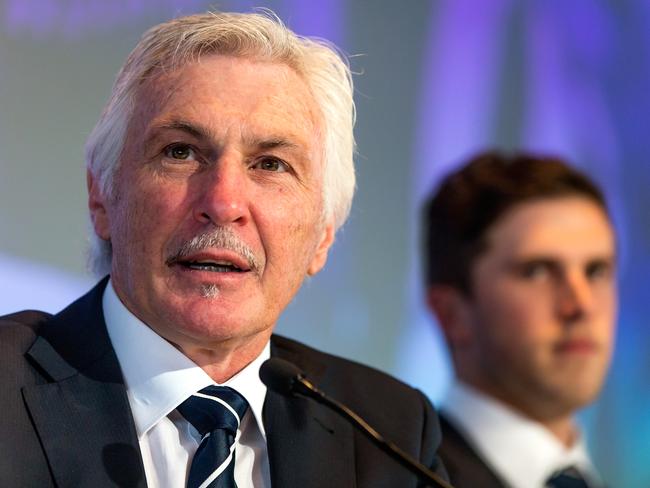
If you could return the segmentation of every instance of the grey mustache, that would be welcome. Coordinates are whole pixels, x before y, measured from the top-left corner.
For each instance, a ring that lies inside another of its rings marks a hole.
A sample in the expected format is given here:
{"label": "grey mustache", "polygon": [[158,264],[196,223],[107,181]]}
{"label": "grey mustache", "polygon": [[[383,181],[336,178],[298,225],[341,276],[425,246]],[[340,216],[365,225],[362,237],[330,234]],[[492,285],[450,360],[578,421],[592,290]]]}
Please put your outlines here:
{"label": "grey mustache", "polygon": [[260,273],[263,265],[262,260],[258,259],[252,249],[247,245],[228,227],[217,227],[209,231],[204,232],[195,236],[189,240],[181,242],[171,255],[167,260],[167,264],[173,264],[194,253],[209,249],[221,249],[230,251],[235,253],[245,260],[251,270],[258,274]]}

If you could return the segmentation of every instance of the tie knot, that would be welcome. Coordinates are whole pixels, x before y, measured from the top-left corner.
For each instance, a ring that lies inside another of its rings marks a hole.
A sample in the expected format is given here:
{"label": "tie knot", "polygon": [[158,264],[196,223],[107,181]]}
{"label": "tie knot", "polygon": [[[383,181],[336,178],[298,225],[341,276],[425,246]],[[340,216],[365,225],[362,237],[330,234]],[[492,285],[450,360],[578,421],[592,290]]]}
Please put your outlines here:
{"label": "tie knot", "polygon": [[546,486],[550,488],[588,488],[589,486],[579,471],[573,466],[569,466],[560,470],[553,474],[551,478],[547,481]]}
{"label": "tie knot", "polygon": [[202,437],[208,433],[221,428],[234,436],[249,405],[244,397],[232,388],[212,385],[207,387],[192,395],[176,408],[183,417],[195,427]]}

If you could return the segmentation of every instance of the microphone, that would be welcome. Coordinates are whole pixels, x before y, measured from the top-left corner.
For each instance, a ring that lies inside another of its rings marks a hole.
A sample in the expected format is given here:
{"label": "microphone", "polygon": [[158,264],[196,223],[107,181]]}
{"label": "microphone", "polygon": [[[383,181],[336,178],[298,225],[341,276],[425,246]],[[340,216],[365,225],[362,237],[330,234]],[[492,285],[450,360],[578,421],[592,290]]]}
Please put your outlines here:
{"label": "microphone", "polygon": [[278,358],[270,358],[262,364],[259,373],[260,379],[269,389],[284,396],[301,395],[312,399],[332,409],[348,421],[368,438],[380,449],[417,476],[420,481],[430,486],[448,488],[454,488],[450,484],[406,453],[393,443],[386,440],[360,416],[343,404],[327,396],[306,378],[305,374],[295,365],[285,360]]}

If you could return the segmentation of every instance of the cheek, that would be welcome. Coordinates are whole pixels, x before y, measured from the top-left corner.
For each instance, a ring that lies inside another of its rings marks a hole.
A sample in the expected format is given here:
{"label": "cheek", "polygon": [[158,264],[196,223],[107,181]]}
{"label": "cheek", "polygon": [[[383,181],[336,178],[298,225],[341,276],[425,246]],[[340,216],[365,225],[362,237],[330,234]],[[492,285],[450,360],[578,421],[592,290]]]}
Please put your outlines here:
{"label": "cheek", "polygon": [[499,328],[504,330],[505,333],[510,333],[517,334],[527,327],[530,320],[530,316],[535,313],[535,306],[532,302],[527,294],[523,294],[515,288],[510,286],[506,283],[500,283],[496,282],[483,287],[483,292],[478,298],[481,304],[482,313],[492,321],[499,324]]}
{"label": "cheek", "polygon": [[536,345],[551,339],[553,332],[550,326],[552,318],[549,313],[549,306],[543,296],[537,296],[519,288],[496,283],[491,287],[485,287],[486,291],[480,298],[483,305],[480,312],[489,322],[493,342],[500,348],[504,350],[511,350],[515,353],[532,350]]}
{"label": "cheek", "polygon": [[618,310],[618,306],[617,285],[612,283],[607,283],[600,286],[596,285],[593,293],[596,313],[600,316],[604,317],[606,316],[612,320],[616,317]]}
{"label": "cheek", "polygon": [[277,194],[276,204],[272,206],[257,206],[258,210],[256,220],[264,223],[266,227],[276,238],[280,238],[282,247],[288,252],[299,250],[304,253],[304,243],[314,240],[320,223],[320,200],[313,198],[310,192],[300,193],[283,189],[278,189]]}
{"label": "cheek", "polygon": [[[273,235],[270,239],[276,240],[276,245],[271,244],[268,240],[265,244],[269,253],[269,258],[276,262],[283,262],[282,267],[286,272],[290,269],[294,269],[296,273],[300,275],[299,279],[302,280],[302,273],[306,271],[307,264],[310,260],[316,248],[315,236],[316,224],[308,224],[303,221],[300,223],[296,217],[296,221],[286,222],[282,225],[277,224],[270,229]],[[289,275],[285,277],[289,280]]]}
{"label": "cheek", "polygon": [[124,237],[122,239],[127,246],[134,259],[142,259],[141,254],[152,251],[151,247],[157,248],[163,245],[168,233],[166,227],[178,220],[174,213],[178,213],[179,204],[171,193],[159,188],[152,189],[138,185],[133,185],[132,190],[119,199],[118,208],[119,219],[117,231]]}
{"label": "cheek", "polygon": [[594,333],[598,335],[601,340],[611,348],[613,346],[617,317],[618,307],[618,302],[615,290],[611,287],[595,294],[595,301],[594,322],[597,324]]}

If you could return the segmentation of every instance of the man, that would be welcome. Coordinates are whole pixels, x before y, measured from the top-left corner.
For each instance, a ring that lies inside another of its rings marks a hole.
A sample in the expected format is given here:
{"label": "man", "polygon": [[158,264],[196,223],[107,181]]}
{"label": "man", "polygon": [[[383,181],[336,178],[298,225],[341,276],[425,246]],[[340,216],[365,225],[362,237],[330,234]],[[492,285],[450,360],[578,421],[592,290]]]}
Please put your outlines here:
{"label": "man", "polygon": [[[444,179],[424,210],[426,274],[428,303],[444,332],[457,377],[441,410],[443,441],[440,452],[455,487],[491,487],[600,486],[573,418],[576,411],[591,402],[599,392],[609,363],[612,350],[616,307],[615,238],[602,193],[587,178],[558,159],[519,155],[509,157],[495,153],[483,153]],[[567,479],[577,484],[562,485]]]}
{"label": "man", "polygon": [[271,333],[279,315],[295,295],[306,275],[315,275],[324,265],[336,231],[347,217],[354,189],[352,88],[349,69],[336,52],[325,44],[296,36],[273,17],[257,14],[208,14],[176,19],[148,30],[119,72],[111,97],[87,144],[89,206],[95,237],[93,264],[101,274],[111,273],[90,292],[54,317],[34,311],[5,316],[0,327],[1,411],[0,486],[76,487],[125,486],[181,487],[187,486],[292,487],[416,487],[416,478],[388,459],[335,413],[303,398],[286,398],[265,389],[258,376],[259,367],[269,356],[293,361],[311,380],[364,416],[387,437],[434,470],[443,471],[435,452],[440,439],[436,414],[422,394],[374,370],[317,351]]}

